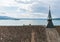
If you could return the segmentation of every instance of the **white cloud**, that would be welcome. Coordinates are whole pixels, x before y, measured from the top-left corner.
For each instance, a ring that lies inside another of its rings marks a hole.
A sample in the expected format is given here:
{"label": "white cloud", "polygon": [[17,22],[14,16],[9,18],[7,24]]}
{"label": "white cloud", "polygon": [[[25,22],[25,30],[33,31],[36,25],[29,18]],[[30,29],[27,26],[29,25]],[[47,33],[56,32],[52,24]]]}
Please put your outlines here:
{"label": "white cloud", "polygon": [[9,14],[5,14],[8,16],[18,18],[47,18],[47,14],[43,13],[31,13],[19,14],[18,12],[18,16],[16,13],[12,14],[12,12],[9,16]]}
{"label": "white cloud", "polygon": [[[2,12],[2,13],[0,13],[0,15],[6,15],[6,16],[17,17],[18,18],[20,17],[21,18],[21,17],[29,17],[30,18],[32,17],[32,18],[35,17],[35,18],[38,18],[38,17],[40,18],[40,17],[47,17],[46,13],[42,13],[42,12],[37,13],[35,12],[35,13],[32,13],[32,12],[34,9],[32,9],[32,7],[35,8],[36,5],[36,6],[41,8],[42,5],[43,7],[48,8],[49,4],[51,5],[51,7],[53,7],[52,10],[54,7],[56,1],[58,1],[58,0],[0,0],[0,8],[3,7],[3,9],[4,9],[4,7],[12,7],[13,6],[13,7],[17,7],[16,11],[14,9],[13,12],[11,12],[12,9],[11,10],[7,10],[7,9],[5,11],[4,10],[0,10],[0,12]],[[6,14],[2,14],[2,13],[6,13]],[[10,12],[7,12],[7,11],[10,11]],[[7,11],[6,11],[7,10]],[[24,12],[25,11],[25,12]]]}
{"label": "white cloud", "polygon": [[8,6],[15,3],[14,0],[0,0],[0,6]]}

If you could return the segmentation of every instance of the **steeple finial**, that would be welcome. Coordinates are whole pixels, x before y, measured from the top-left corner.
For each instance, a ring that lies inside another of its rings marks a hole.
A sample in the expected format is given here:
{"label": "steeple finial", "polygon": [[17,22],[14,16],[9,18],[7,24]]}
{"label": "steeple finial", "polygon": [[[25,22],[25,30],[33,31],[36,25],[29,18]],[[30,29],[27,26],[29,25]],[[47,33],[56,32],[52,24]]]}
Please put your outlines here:
{"label": "steeple finial", "polygon": [[50,10],[50,6],[49,4],[49,8]]}
{"label": "steeple finial", "polygon": [[50,10],[50,6],[49,4],[49,8]]}

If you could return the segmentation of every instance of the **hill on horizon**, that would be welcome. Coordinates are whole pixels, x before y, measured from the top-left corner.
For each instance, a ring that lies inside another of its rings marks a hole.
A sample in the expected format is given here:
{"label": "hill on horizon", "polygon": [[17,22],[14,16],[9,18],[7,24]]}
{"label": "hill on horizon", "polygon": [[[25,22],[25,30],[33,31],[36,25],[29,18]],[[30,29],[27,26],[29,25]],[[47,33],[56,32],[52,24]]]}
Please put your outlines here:
{"label": "hill on horizon", "polygon": [[[0,16],[0,20],[47,20],[47,18],[16,18],[5,16]],[[52,18],[52,20],[60,20],[60,18]]]}
{"label": "hill on horizon", "polygon": [[0,16],[0,20],[18,20],[20,19],[10,17],[6,16]]}

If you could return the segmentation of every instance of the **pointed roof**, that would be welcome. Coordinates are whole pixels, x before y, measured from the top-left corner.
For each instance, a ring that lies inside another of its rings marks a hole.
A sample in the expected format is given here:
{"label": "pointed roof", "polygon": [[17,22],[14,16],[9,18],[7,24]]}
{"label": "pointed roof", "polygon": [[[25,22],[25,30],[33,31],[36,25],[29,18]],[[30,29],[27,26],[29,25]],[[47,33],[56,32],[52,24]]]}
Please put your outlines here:
{"label": "pointed roof", "polygon": [[51,13],[50,7],[49,5],[49,10],[48,17],[48,21],[47,28],[54,28],[54,25],[53,25]]}
{"label": "pointed roof", "polygon": [[49,7],[49,12],[48,19],[52,19],[51,14],[50,5]]}

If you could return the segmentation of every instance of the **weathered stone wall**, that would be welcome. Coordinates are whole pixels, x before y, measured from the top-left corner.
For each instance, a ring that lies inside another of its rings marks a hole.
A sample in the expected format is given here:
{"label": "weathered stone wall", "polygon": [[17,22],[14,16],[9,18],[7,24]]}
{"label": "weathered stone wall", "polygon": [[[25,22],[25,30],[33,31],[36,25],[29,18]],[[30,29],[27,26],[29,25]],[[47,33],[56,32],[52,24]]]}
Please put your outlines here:
{"label": "weathered stone wall", "polygon": [[[33,26],[29,25],[31,26],[0,26],[0,42],[34,42],[32,41],[37,42],[47,42],[47,41],[46,28],[43,26]],[[56,29],[60,35],[60,26],[59,29],[57,25]]]}
{"label": "weathered stone wall", "polygon": [[46,42],[46,39],[45,28],[41,26],[0,26],[0,42],[33,42],[31,41],[32,37],[32,31],[34,31],[35,32],[34,37],[35,42]]}
{"label": "weathered stone wall", "polygon": [[46,28],[47,40],[49,42],[60,42],[60,37],[56,29],[57,28]]}
{"label": "weathered stone wall", "polygon": [[56,26],[56,29],[60,36],[60,26]]}

